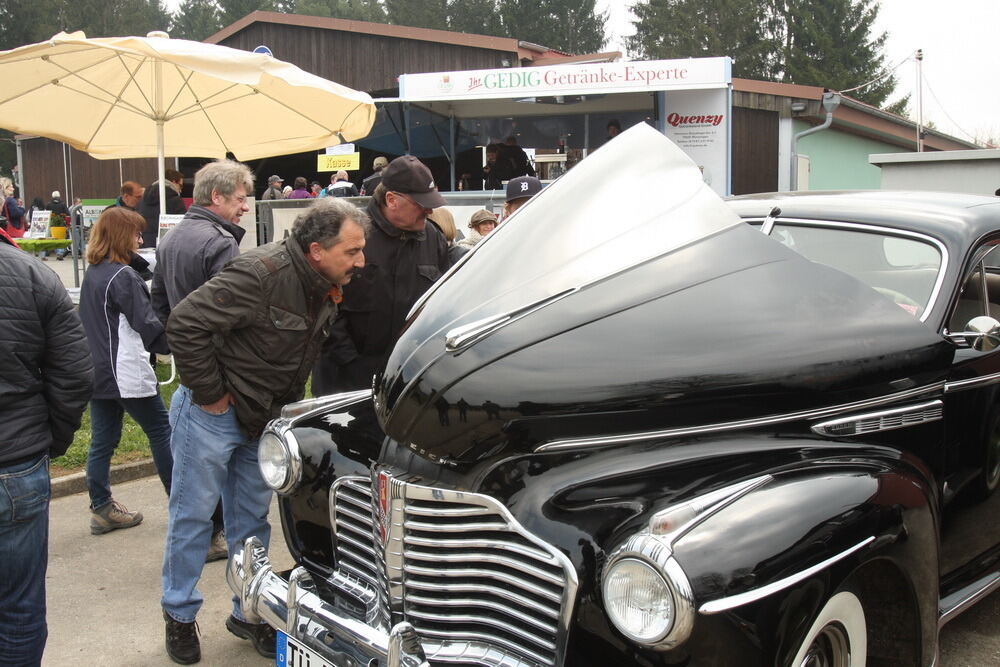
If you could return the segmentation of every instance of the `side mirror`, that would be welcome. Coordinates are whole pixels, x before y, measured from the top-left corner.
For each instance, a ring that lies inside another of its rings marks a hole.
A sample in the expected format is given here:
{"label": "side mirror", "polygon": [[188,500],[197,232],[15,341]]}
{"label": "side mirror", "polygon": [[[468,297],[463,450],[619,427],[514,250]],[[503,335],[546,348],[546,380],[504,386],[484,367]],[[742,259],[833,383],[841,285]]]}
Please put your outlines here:
{"label": "side mirror", "polygon": [[966,338],[969,345],[974,349],[978,351],[990,351],[996,349],[1000,343],[1000,321],[988,316],[978,316],[970,320],[963,333]]}

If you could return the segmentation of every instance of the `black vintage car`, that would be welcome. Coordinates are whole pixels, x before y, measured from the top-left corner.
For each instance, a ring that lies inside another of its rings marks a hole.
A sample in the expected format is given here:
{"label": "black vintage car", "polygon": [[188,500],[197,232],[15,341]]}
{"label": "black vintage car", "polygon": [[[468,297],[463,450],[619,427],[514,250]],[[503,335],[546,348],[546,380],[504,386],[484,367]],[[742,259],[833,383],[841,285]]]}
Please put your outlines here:
{"label": "black vintage car", "polygon": [[265,550],[254,538],[229,563],[229,580],[244,606],[283,632],[280,656],[317,665],[834,665],[934,665],[939,627],[1000,585],[1000,393],[1000,200],[982,197],[883,192],[757,196],[722,202],[701,182],[700,173],[676,147],[644,125],[620,135],[538,196],[469,254],[418,304],[374,389],[289,405],[260,440],[261,473],[279,493],[284,536],[299,566],[287,574],[273,572]]}

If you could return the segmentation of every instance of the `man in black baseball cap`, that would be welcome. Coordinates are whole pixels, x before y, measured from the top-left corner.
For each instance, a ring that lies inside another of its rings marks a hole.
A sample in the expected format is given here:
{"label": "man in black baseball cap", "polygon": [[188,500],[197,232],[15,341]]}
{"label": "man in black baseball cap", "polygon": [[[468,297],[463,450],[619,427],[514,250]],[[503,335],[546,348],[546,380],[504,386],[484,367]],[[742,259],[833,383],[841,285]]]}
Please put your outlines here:
{"label": "man in black baseball cap", "polygon": [[433,209],[447,204],[436,188],[431,171],[414,156],[403,156],[393,160],[381,171],[382,179],[375,189],[367,208],[373,224],[365,249],[366,265],[361,274],[344,287],[340,313],[313,371],[312,390],[317,396],[336,392],[371,388],[374,373],[381,368],[398,337],[410,308],[449,266],[446,240],[436,226],[427,224],[427,217]]}
{"label": "man in black baseball cap", "polygon": [[509,180],[506,187],[506,196],[504,208],[504,217],[505,219],[511,215],[519,208],[525,204],[529,199],[541,191],[542,185],[538,178],[531,176],[521,176]]}

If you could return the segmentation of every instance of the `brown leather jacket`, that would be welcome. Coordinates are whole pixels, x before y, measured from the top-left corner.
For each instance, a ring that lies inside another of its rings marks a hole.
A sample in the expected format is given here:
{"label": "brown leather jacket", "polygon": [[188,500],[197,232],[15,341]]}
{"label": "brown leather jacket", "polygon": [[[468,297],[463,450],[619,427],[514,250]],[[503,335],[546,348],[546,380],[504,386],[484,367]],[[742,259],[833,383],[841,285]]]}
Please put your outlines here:
{"label": "brown leather jacket", "polygon": [[282,405],[302,399],[306,380],[323,341],[327,338],[337,308],[328,295],[333,285],[310,266],[294,238],[290,237],[249,251],[236,258],[219,273],[180,302],[171,312],[167,327],[168,338],[182,383],[192,391],[195,403],[206,406],[217,401],[228,391],[234,399],[237,418],[250,437],[257,437],[269,420],[279,415]]}

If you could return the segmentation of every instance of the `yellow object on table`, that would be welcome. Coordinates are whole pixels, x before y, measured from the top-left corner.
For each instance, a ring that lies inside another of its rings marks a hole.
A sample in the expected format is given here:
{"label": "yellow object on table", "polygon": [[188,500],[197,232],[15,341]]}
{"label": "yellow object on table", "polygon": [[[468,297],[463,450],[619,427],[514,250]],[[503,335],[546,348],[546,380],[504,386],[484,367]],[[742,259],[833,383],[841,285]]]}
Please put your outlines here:
{"label": "yellow object on table", "polygon": [[53,239],[67,239],[67,227],[50,227],[49,231]]}

